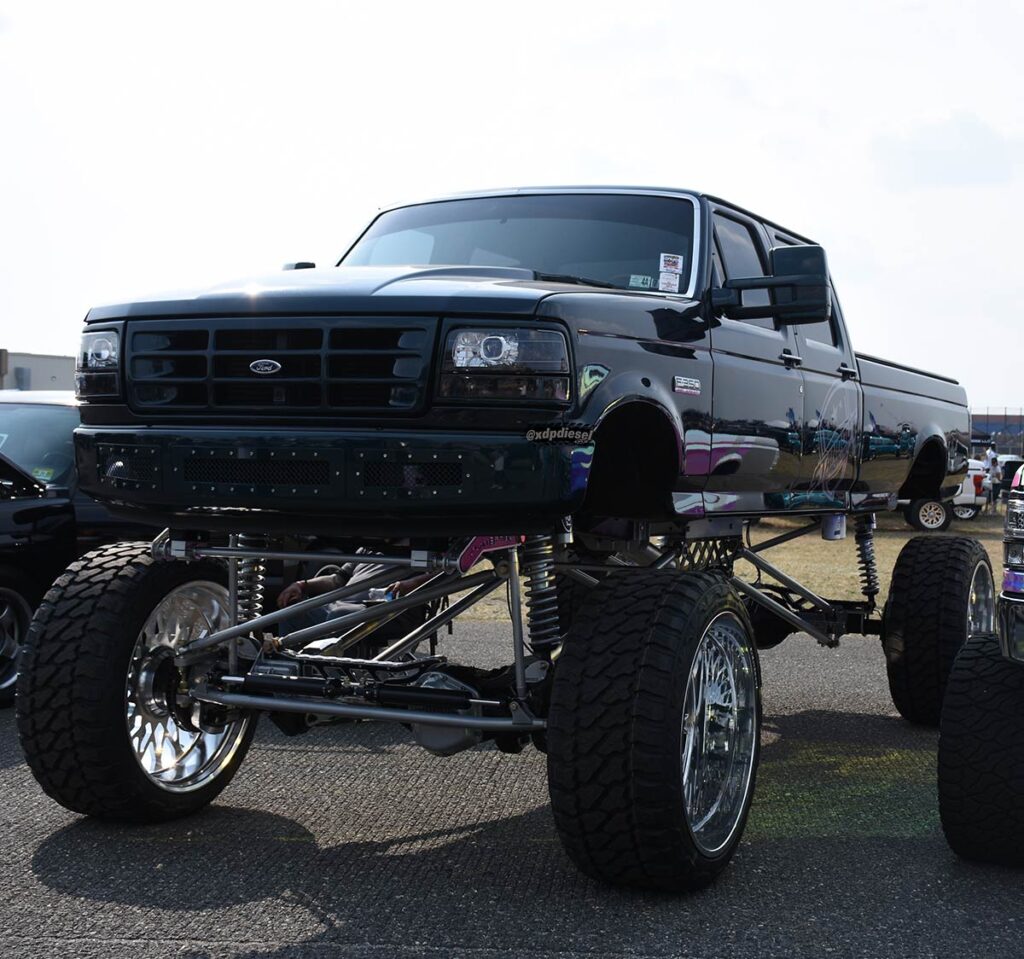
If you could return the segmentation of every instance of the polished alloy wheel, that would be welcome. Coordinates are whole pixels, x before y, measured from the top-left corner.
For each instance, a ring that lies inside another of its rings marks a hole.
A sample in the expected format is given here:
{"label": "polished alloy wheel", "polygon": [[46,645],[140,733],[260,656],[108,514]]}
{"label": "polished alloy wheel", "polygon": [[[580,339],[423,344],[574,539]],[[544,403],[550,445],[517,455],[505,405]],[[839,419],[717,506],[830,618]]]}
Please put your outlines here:
{"label": "polished alloy wheel", "polygon": [[214,582],[198,581],[181,585],[166,595],[149,616],[136,642],[129,667],[126,690],[126,716],[132,752],[151,782],[167,791],[184,792],[200,788],[216,777],[231,759],[244,738],[250,718],[244,717],[219,727],[203,722],[199,710],[184,694],[181,674],[174,663],[175,651],[199,637],[230,625],[228,591]]}
{"label": "polished alloy wheel", "polygon": [[979,511],[977,507],[971,506],[953,506],[954,517],[963,521],[969,521],[975,518]]}
{"label": "polished alloy wheel", "polygon": [[18,647],[23,642],[32,618],[32,610],[25,598],[18,592],[6,587],[0,587],[0,691],[8,690],[15,684],[17,676],[17,659]]}
{"label": "polished alloy wheel", "polygon": [[943,504],[936,501],[929,501],[920,507],[919,512],[919,516],[922,526],[927,529],[940,529],[946,521],[946,508]]}
{"label": "polished alloy wheel", "polygon": [[684,812],[695,843],[706,855],[714,855],[728,843],[742,816],[751,782],[756,754],[757,716],[757,679],[751,640],[739,619],[732,613],[723,613],[711,622],[698,645],[689,674],[685,693],[681,747]]}
{"label": "polished alloy wheel", "polygon": [[967,639],[974,635],[995,632],[995,589],[992,572],[987,563],[981,562],[976,567],[972,578],[968,606],[968,632]]}

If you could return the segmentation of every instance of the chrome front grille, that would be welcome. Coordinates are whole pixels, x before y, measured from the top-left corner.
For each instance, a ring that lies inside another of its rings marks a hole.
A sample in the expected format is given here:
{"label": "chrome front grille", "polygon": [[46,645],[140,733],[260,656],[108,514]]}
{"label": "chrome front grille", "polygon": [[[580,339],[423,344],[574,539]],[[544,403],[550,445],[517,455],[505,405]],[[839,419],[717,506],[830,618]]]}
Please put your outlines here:
{"label": "chrome front grille", "polygon": [[[424,407],[437,327],[435,318],[369,317],[307,318],[246,318],[215,320],[132,321],[129,325],[127,368],[128,398],[132,408],[157,414],[171,412],[201,415],[205,413],[298,415],[416,413]],[[262,366],[273,372],[257,372]]]}

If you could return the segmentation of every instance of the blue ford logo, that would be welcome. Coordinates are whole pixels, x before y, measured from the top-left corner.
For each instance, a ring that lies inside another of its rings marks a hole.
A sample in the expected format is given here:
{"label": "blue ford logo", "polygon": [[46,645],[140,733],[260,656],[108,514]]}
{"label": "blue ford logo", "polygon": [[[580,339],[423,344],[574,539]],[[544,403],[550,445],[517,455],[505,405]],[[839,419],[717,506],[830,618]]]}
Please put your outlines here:
{"label": "blue ford logo", "polygon": [[281,370],[282,366],[278,361],[271,359],[259,359],[249,364],[249,369],[254,373],[262,375],[266,375],[276,373]]}

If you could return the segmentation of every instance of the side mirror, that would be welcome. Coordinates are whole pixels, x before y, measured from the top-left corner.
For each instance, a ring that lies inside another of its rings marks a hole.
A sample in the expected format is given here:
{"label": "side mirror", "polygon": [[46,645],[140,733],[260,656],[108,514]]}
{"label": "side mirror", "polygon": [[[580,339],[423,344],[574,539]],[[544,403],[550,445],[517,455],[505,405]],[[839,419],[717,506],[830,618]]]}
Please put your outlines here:
{"label": "side mirror", "polygon": [[297,261],[283,264],[283,269],[287,271],[289,270],[312,269],[316,267],[315,262],[305,261]]}
{"label": "side mirror", "polygon": [[[771,251],[771,275],[765,277],[735,278],[726,281],[723,288],[712,291],[712,305],[731,319],[745,319],[769,316],[777,318],[783,325],[807,324],[829,320],[831,313],[831,297],[827,262],[824,249],[818,245],[781,246]],[[742,305],[742,291],[763,289],[771,291],[771,303],[748,307]]]}

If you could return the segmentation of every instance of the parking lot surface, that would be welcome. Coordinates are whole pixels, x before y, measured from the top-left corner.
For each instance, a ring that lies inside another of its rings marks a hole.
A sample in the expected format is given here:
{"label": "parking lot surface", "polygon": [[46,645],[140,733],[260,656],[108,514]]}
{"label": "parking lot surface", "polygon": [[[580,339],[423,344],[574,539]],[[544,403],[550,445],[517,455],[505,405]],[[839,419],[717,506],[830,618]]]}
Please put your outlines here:
{"label": "parking lot surface", "polygon": [[[847,638],[838,651],[821,649],[804,636],[762,654],[765,692],[764,750],[752,815],[739,853],[719,883],[695,896],[671,897],[604,888],[578,874],[561,851],[548,807],[544,757],[531,748],[514,757],[486,747],[442,760],[420,751],[402,728],[365,724],[330,727],[290,740],[265,721],[243,770],[216,804],[200,816],[163,826],[126,828],[89,821],[60,809],[41,793],[21,759],[12,710],[0,711],[0,795],[3,799],[0,869],[0,937],[4,957],[299,957],[551,957],[679,957],[1012,956],[1024,954],[1024,873],[960,863],[948,850],[939,829],[934,784],[936,734],[901,722],[889,704],[878,641]],[[463,660],[498,663],[508,644],[501,624],[474,622],[459,626],[446,651]]]}

